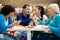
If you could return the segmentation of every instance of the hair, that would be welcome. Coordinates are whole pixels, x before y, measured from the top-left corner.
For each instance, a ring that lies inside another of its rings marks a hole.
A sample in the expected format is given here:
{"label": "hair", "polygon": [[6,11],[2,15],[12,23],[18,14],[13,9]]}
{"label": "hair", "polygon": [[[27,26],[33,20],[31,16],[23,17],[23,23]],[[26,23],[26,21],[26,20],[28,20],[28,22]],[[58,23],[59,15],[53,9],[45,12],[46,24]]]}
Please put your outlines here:
{"label": "hair", "polygon": [[31,6],[27,4],[26,3],[23,7],[24,10],[27,6],[29,7]]}
{"label": "hair", "polygon": [[39,7],[38,8],[41,12],[40,13],[42,18],[41,19],[42,21],[44,13],[44,8],[41,6],[37,6],[35,7]]}
{"label": "hair", "polygon": [[54,3],[52,4],[51,4],[47,7],[51,7],[56,13],[59,13],[59,8],[58,4]]}
{"label": "hair", "polygon": [[1,10],[1,14],[3,14],[5,16],[9,14],[11,13],[9,12],[15,12],[15,10],[12,6],[8,5],[4,5],[4,6]]}

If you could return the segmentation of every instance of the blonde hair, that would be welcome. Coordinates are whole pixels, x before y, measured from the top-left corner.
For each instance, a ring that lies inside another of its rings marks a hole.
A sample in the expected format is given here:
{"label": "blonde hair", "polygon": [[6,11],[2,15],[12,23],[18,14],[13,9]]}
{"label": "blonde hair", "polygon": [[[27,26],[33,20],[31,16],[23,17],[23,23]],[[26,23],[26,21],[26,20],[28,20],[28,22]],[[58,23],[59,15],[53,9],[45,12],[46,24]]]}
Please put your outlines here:
{"label": "blonde hair", "polygon": [[50,4],[49,7],[50,7],[57,13],[59,13],[59,7],[57,3],[52,3],[54,4]]}

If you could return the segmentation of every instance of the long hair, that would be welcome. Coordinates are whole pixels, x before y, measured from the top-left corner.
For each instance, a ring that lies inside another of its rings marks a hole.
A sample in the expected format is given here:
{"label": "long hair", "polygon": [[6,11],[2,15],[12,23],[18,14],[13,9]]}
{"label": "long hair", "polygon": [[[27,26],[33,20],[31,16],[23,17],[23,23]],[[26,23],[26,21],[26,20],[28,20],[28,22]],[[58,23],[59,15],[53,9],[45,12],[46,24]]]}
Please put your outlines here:
{"label": "long hair", "polygon": [[41,12],[40,13],[42,18],[40,19],[43,20],[44,10],[45,9],[41,6],[37,6],[35,7],[39,7],[38,8]]}

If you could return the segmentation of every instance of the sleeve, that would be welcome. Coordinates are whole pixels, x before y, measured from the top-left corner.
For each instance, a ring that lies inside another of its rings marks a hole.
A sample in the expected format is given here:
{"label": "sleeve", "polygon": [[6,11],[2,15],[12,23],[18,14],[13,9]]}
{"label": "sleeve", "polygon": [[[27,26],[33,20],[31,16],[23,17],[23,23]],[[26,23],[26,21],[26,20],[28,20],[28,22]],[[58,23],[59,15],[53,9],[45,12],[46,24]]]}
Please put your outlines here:
{"label": "sleeve", "polygon": [[46,22],[44,22],[39,19],[37,21],[42,25],[48,25],[50,22],[52,18],[52,16],[50,16]]}
{"label": "sleeve", "polygon": [[18,13],[16,20],[17,19],[18,22],[21,18],[21,17]]}
{"label": "sleeve", "polygon": [[57,32],[58,30],[58,28],[53,26],[49,26],[49,29],[53,32]]}
{"label": "sleeve", "polygon": [[8,25],[12,24],[13,22],[13,20],[10,16],[8,19]]}

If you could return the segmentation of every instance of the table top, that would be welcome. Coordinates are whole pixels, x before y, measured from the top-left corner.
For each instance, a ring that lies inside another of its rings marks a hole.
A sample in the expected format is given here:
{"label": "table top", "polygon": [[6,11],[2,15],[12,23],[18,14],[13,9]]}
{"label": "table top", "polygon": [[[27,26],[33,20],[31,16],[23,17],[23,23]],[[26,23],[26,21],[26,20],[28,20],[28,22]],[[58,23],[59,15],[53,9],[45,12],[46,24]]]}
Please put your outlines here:
{"label": "table top", "polygon": [[48,26],[42,25],[39,25],[31,27],[27,26],[23,27],[25,26],[15,26],[11,29],[7,29],[9,30],[13,30],[22,31],[43,31],[47,33],[51,33],[50,29],[48,29]]}

